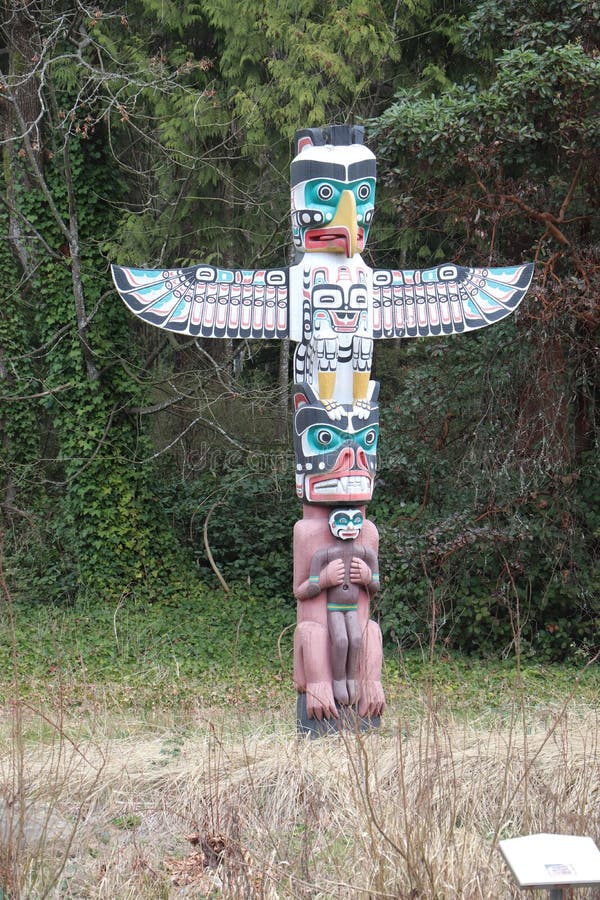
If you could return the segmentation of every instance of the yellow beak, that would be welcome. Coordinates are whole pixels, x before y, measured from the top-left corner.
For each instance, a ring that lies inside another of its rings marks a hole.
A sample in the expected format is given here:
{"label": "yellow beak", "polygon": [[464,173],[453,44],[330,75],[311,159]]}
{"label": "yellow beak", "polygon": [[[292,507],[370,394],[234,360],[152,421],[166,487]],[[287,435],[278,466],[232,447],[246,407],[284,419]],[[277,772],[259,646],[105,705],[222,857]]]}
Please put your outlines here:
{"label": "yellow beak", "polygon": [[358,232],[356,202],[352,191],[346,190],[342,193],[334,219],[328,224],[330,228],[340,228],[346,230],[348,235],[347,257],[352,258],[357,251],[357,238]]}

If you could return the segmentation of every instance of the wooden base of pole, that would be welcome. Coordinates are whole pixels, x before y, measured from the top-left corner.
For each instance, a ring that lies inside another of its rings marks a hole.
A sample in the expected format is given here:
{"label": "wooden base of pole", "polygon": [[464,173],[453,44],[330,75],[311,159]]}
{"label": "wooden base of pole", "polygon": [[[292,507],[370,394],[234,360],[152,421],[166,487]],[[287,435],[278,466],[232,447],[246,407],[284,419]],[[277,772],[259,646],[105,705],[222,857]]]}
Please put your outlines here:
{"label": "wooden base of pole", "polygon": [[314,739],[329,735],[337,734],[341,731],[346,733],[357,732],[365,732],[379,729],[381,722],[381,717],[360,717],[354,707],[336,705],[340,717],[320,720],[307,717],[306,693],[297,693],[296,715],[297,731],[299,735],[303,735]]}

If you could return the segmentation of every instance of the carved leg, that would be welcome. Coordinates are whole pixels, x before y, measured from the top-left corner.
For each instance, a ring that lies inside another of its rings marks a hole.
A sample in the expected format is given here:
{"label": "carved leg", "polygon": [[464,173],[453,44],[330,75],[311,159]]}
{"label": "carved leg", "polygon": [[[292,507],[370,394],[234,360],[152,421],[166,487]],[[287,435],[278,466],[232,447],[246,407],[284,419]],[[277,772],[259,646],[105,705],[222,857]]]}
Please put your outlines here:
{"label": "carved leg", "polygon": [[333,682],[333,691],[335,699],[341,704],[347,705],[349,700],[346,682],[346,670],[348,654],[348,637],[344,612],[327,610],[328,626],[331,643]]}
{"label": "carved leg", "polygon": [[349,611],[344,614],[348,639],[348,653],[346,669],[347,690],[350,704],[352,705],[356,703],[359,697],[358,676],[358,668],[359,658],[362,642],[362,635],[357,611]]}
{"label": "carved leg", "polygon": [[343,408],[334,398],[336,383],[338,356],[338,340],[334,338],[315,340],[318,362],[318,381],[319,399],[331,420],[340,420],[343,413]]}
{"label": "carved leg", "polygon": [[327,629],[319,623],[304,621],[297,626],[294,637],[294,681],[298,690],[306,693],[307,716],[319,720],[325,718],[339,717],[332,691],[332,677],[329,650],[329,637]]}
{"label": "carved leg", "polygon": [[360,337],[354,337],[352,344],[353,393],[354,414],[361,418],[368,418],[370,410],[370,404],[367,398],[371,372],[373,343],[371,339]]}
{"label": "carved leg", "polygon": [[359,716],[380,716],[385,708],[385,697],[381,681],[381,674],[383,658],[382,643],[382,635],[378,624],[374,620],[369,620],[363,639],[363,650],[360,657],[360,691]]}

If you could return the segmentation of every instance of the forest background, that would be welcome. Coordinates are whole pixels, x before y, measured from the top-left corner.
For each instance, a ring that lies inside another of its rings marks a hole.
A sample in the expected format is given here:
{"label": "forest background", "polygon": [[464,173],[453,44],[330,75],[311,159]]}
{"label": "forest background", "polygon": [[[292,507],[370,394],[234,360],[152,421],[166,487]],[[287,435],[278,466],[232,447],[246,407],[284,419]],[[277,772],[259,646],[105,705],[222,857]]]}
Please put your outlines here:
{"label": "forest background", "polygon": [[[595,0],[456,0],[181,0],[133,0],[88,4],[72,0],[1,0],[0,85],[2,168],[0,175],[0,518],[3,594],[13,599],[19,657],[47,675],[68,652],[107,673],[162,648],[175,659],[179,675],[231,667],[235,650],[254,670],[275,656],[278,634],[293,624],[291,529],[302,512],[294,494],[289,402],[290,348],[287,343],[195,340],[161,332],[131,318],[110,284],[109,262],[157,268],[205,263],[253,268],[290,264],[289,168],[294,130],[334,122],[364,122],[368,143],[378,156],[378,198],[366,258],[370,265],[427,268],[445,260],[478,267],[536,261],[533,285],[517,314],[492,328],[459,337],[378,343],[374,375],[381,383],[382,440],[376,491],[368,511],[380,530],[383,585],[376,610],[388,648],[431,647],[497,657],[518,653],[535,660],[588,662],[600,648],[600,465],[598,454],[599,201],[600,3]],[[48,610],[61,622],[61,640],[48,631]],[[42,660],[35,629],[46,641]]]}

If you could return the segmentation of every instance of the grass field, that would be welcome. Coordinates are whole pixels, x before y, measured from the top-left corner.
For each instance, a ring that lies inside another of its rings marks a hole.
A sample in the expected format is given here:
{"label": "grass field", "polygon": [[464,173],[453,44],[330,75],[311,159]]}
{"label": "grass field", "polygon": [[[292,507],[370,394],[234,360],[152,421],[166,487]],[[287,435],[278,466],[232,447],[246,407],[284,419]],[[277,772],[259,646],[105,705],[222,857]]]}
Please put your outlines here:
{"label": "grass field", "polygon": [[[566,667],[508,658],[485,663],[441,653],[389,654],[384,681],[390,704],[378,734],[349,733],[312,742],[296,738],[289,633],[278,635],[255,635],[227,610],[230,632],[207,663],[193,643],[203,644],[203,625],[196,620],[188,642],[165,625],[162,642],[159,623],[121,608],[53,610],[40,606],[33,611],[15,606],[7,621],[0,727],[1,794],[0,799],[0,898],[227,898],[507,898],[519,895],[497,849],[499,839],[540,831],[590,835],[600,844],[600,674],[597,662]],[[572,896],[599,897],[590,887]]]}

